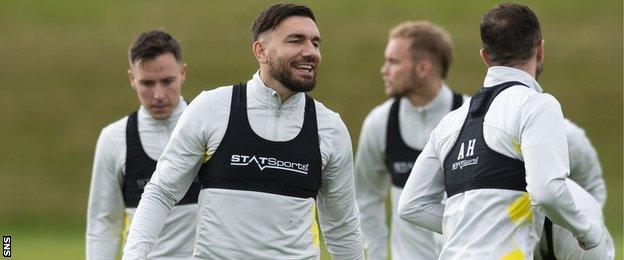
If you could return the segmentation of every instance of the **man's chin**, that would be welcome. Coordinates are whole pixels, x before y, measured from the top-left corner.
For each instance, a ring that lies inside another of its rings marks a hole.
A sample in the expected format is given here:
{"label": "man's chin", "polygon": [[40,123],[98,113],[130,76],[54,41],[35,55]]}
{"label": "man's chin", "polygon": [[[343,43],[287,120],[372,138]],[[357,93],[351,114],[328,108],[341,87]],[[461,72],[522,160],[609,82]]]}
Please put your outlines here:
{"label": "man's chin", "polygon": [[170,117],[172,112],[170,111],[157,111],[153,110],[149,112],[154,119],[161,120],[166,119]]}

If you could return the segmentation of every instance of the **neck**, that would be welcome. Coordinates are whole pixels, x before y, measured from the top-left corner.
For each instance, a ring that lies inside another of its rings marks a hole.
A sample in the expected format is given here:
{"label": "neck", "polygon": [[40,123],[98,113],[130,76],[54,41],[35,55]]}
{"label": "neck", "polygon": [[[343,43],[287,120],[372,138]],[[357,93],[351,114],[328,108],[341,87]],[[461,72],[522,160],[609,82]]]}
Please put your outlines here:
{"label": "neck", "polygon": [[533,77],[534,78],[536,78],[537,62],[534,58],[528,60],[523,62],[519,62],[519,63],[515,65],[511,65],[507,66],[510,67],[521,70],[527,73]]}
{"label": "neck", "polygon": [[266,69],[261,69],[260,72],[260,77],[264,84],[278,93],[282,102],[286,101],[289,98],[295,94],[297,94],[295,92],[287,88],[281,83],[276,79],[269,75],[269,74]]}
{"label": "neck", "polygon": [[412,105],[419,107],[424,106],[430,103],[437,95],[441,88],[442,82],[439,78],[428,82],[424,86],[415,88],[406,96]]}

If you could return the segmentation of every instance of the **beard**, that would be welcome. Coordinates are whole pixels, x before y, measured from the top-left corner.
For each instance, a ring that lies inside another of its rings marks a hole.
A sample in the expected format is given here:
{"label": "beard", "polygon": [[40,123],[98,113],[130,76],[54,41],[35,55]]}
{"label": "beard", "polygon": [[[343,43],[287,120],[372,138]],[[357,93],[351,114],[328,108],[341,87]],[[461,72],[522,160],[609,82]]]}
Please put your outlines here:
{"label": "beard", "polygon": [[543,62],[539,64],[536,66],[535,77],[536,82],[543,71],[544,67],[544,63]]}
{"label": "beard", "polygon": [[424,79],[420,79],[416,74],[417,73],[413,70],[412,69],[409,77],[403,85],[404,85],[404,87],[399,89],[395,89],[391,90],[391,93],[389,93],[390,98],[400,98],[405,97],[409,95],[415,91],[416,89],[421,87],[424,83]]}
{"label": "beard", "polygon": [[[316,82],[315,80],[316,76],[316,68],[314,68],[314,72],[312,78],[308,79],[304,78],[296,78],[293,74],[290,68],[294,68],[294,65],[299,62],[295,60],[280,59],[282,60],[277,59],[279,60],[269,61],[269,74],[284,86],[290,90],[294,92],[308,92],[314,89]],[[315,64],[319,64],[312,58],[303,58],[302,62],[312,62]]]}

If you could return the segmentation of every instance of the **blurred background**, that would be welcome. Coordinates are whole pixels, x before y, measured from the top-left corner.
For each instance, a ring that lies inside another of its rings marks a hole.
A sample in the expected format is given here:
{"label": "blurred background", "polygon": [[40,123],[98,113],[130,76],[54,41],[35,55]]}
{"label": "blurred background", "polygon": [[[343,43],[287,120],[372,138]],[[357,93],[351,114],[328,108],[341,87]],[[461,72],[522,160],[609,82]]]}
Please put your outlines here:
{"label": "blurred background", "polygon": [[[190,101],[202,91],[246,80],[258,69],[250,48],[250,30],[252,22],[259,12],[274,2],[254,1],[76,1],[68,0],[46,1],[23,0],[19,1],[0,1],[0,179],[0,235],[12,235],[14,259],[84,259],[84,237],[86,209],[94,148],[101,128],[138,108],[138,100],[127,79],[127,47],[138,33],[153,29],[165,29],[182,41],[184,61],[190,66],[183,94]],[[342,115],[355,145],[364,118],[372,108],[385,100],[382,81],[379,72],[389,29],[402,21],[427,18],[447,29],[455,42],[455,60],[450,71],[448,84],[457,91],[472,94],[481,86],[486,70],[478,55],[480,44],[478,26],[481,17],[496,1],[346,1],[304,1],[316,14],[323,41],[321,48],[323,59],[313,96]],[[540,79],[545,91],[557,97],[567,117],[585,129],[600,157],[608,187],[608,200],[604,211],[608,227],[617,245],[617,259],[622,259],[622,150],[623,50],[622,1],[525,1],[538,13],[546,45],[545,70]]]}

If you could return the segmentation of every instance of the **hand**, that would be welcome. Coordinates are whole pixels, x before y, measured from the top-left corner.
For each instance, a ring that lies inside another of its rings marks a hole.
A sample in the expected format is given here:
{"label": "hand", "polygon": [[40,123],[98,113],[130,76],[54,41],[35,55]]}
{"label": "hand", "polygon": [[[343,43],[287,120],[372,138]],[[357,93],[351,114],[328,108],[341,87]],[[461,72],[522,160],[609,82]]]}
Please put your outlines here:
{"label": "hand", "polygon": [[594,222],[592,220],[590,230],[584,236],[580,238],[575,235],[574,236],[577,240],[580,247],[585,250],[589,250],[599,245],[604,238],[605,235],[601,227]]}

